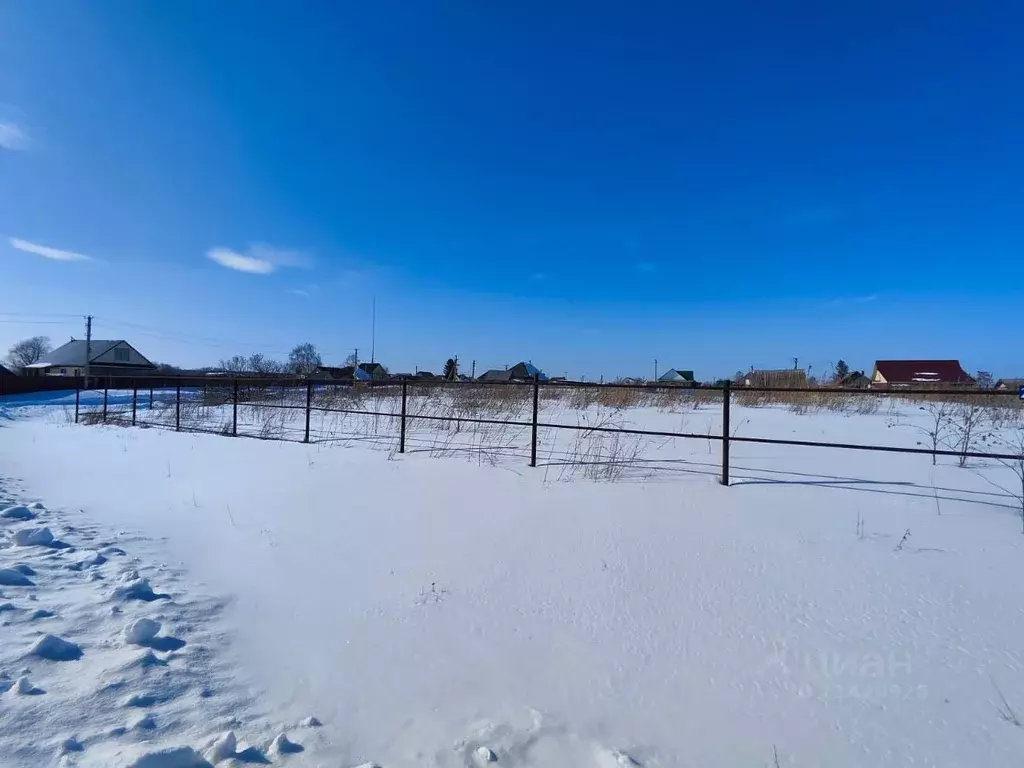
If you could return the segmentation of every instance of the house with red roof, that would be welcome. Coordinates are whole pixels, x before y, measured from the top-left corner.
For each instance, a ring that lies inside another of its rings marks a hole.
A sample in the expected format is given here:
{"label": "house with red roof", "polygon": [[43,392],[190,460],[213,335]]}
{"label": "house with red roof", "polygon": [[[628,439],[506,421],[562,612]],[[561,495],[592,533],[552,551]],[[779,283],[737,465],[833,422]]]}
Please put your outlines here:
{"label": "house with red roof", "polygon": [[896,387],[939,388],[946,386],[953,387],[975,386],[975,381],[962,367],[958,360],[877,360],[871,380],[873,387],[891,386]]}

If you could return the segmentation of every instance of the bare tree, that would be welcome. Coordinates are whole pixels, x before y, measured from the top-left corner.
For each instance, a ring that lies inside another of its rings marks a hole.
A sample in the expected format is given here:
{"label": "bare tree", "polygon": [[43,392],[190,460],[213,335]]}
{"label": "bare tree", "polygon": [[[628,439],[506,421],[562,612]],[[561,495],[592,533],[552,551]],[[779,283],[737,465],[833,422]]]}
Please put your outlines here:
{"label": "bare tree", "polygon": [[984,430],[985,425],[989,418],[988,410],[977,402],[964,402],[956,405],[947,420],[950,427],[952,448],[960,454],[958,458],[959,466],[964,468],[968,459],[967,454],[974,451],[978,447],[977,442],[987,440],[987,434]]}
{"label": "bare tree", "polygon": [[219,367],[225,371],[241,373],[249,371],[249,359],[241,355],[235,355],[230,358],[221,360]]}
{"label": "bare tree", "polygon": [[311,376],[322,364],[322,360],[320,355],[313,344],[309,343],[303,343],[294,347],[289,355],[289,367],[295,373],[300,376]]}
{"label": "bare tree", "polygon": [[40,362],[45,355],[49,353],[52,347],[49,338],[44,336],[35,336],[18,342],[11,347],[8,354],[8,362],[15,368],[20,368]]}
{"label": "bare tree", "polygon": [[220,367],[225,371],[236,373],[244,373],[262,375],[272,375],[286,372],[287,367],[284,363],[268,358],[261,353],[255,353],[247,357],[242,355],[235,355],[230,358],[221,360]]}
{"label": "bare tree", "polygon": [[283,373],[287,371],[287,366],[282,362],[265,357],[262,353],[255,353],[249,357],[248,367],[249,371],[256,374],[263,375],[271,375]]}
{"label": "bare tree", "polygon": [[[928,436],[932,451],[937,451],[941,445],[946,444],[947,440],[951,433],[950,419],[953,412],[953,404],[943,401],[929,401],[921,408],[930,414],[929,423],[923,426],[914,424],[914,428]],[[933,465],[937,464],[937,455],[932,453]]]}

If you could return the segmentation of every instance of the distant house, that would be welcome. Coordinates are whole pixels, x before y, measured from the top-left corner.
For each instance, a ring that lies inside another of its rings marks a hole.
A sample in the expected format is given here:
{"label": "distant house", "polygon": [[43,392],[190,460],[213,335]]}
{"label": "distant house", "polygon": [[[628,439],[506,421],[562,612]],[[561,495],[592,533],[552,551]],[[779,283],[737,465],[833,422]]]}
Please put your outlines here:
{"label": "distant house", "polygon": [[541,370],[529,362],[519,362],[509,370],[512,375],[512,379],[516,381],[521,381],[532,380],[537,377],[542,381],[546,381],[547,377]]}
{"label": "distant house", "polygon": [[322,379],[330,379],[342,381],[371,381],[371,375],[360,365],[359,369],[352,366],[335,367],[331,366],[319,366],[314,377]]}
{"label": "distant house", "polygon": [[[156,366],[124,340],[94,340],[90,342],[89,357],[90,376],[127,375],[144,375],[156,372]],[[87,341],[83,340],[73,340],[51,351],[40,361],[24,368],[25,375],[40,376],[81,376],[85,374]]]}
{"label": "distant house", "polygon": [[369,376],[370,380],[379,381],[385,380],[389,378],[388,372],[384,366],[377,362],[370,362],[368,363],[360,363],[359,368]]}
{"label": "distant house", "polygon": [[1000,391],[1019,391],[1024,385],[1024,378],[1012,378],[1010,379],[1001,379],[996,382],[993,388]]}
{"label": "distant house", "polygon": [[415,379],[420,380],[424,380],[428,381],[435,380],[440,378],[433,373],[429,371],[418,371],[415,375]]}
{"label": "distant house", "polygon": [[958,360],[880,360],[875,363],[871,386],[918,387],[924,388],[940,386],[974,386],[975,380],[964,371]]}
{"label": "distant house", "polygon": [[1,364],[0,365],[0,376],[11,376],[15,375],[13,372]]}
{"label": "distant house", "polygon": [[838,386],[848,389],[866,389],[870,387],[871,379],[861,371],[855,371],[849,373],[837,382]]}
{"label": "distant house", "polygon": [[486,383],[516,382],[531,381],[538,377],[542,381],[548,380],[546,375],[530,362],[520,362],[510,368],[504,369],[492,369],[479,376],[477,380]]}
{"label": "distant house", "polygon": [[477,380],[483,383],[506,383],[512,381],[512,374],[511,370],[491,369],[480,375]]}
{"label": "distant house", "polygon": [[743,375],[738,382],[741,386],[756,387],[785,388],[804,388],[808,386],[808,380],[806,371],[801,369],[780,369],[776,370],[753,370]]}
{"label": "distant house", "polygon": [[667,383],[691,386],[695,384],[694,372],[691,370],[676,369],[672,368],[657,378],[658,383]]}

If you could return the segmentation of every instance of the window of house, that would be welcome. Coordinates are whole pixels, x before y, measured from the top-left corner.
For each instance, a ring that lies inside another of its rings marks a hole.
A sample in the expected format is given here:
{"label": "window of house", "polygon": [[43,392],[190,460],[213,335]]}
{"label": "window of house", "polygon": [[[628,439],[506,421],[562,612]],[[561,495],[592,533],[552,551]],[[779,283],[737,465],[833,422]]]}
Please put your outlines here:
{"label": "window of house", "polygon": [[114,349],[114,360],[117,362],[128,362],[129,358],[129,350],[121,348]]}
{"label": "window of house", "polygon": [[60,370],[60,374],[62,375],[66,375],[67,371],[67,369],[65,368],[61,368]]}

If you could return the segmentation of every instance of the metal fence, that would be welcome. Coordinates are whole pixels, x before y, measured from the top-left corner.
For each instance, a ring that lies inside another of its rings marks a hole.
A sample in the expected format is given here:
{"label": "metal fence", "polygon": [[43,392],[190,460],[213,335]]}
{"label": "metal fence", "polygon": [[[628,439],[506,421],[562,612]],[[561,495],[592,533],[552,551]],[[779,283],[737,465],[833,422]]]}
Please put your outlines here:
{"label": "metal fence", "polygon": [[[733,443],[746,443],[876,452],[994,459],[1024,463],[1024,456],[1011,453],[973,451],[969,445],[958,450],[733,435],[730,420],[734,398],[760,394],[765,396],[868,397],[903,397],[1012,406],[1017,400],[1017,393],[991,390],[931,389],[921,391],[820,388],[740,387],[729,385],[690,389],[672,385],[635,385],[570,382],[549,383],[540,381],[494,384],[473,382],[421,381],[344,382],[290,379],[217,378],[161,380],[141,379],[108,382],[102,393],[102,410],[84,412],[81,401],[82,389],[75,389],[75,422],[132,424],[220,434],[311,442],[311,418],[314,413],[354,414],[398,421],[392,433],[399,453],[406,453],[407,425],[415,420],[460,422],[465,424],[510,426],[530,430],[529,466],[537,467],[538,429],[566,430],[713,441],[721,444],[721,484],[730,485],[730,450]],[[722,428],[720,433],[697,433],[540,421],[541,391],[570,391],[579,389],[659,391],[695,394],[705,398],[721,399]],[[531,418],[527,420],[413,413],[408,408],[410,391],[421,392],[439,387],[457,389],[519,387],[529,398]],[[290,438],[281,434],[253,434],[240,431],[239,408],[246,405],[302,413],[302,428]],[[334,407],[321,396],[337,389],[367,392],[384,391],[400,398],[400,410],[390,411]],[[183,409],[197,404],[230,409],[231,416],[217,428],[201,427],[182,422]],[[145,418],[158,404],[167,418],[163,421]],[[115,390],[116,411],[111,408],[111,390]]]}

